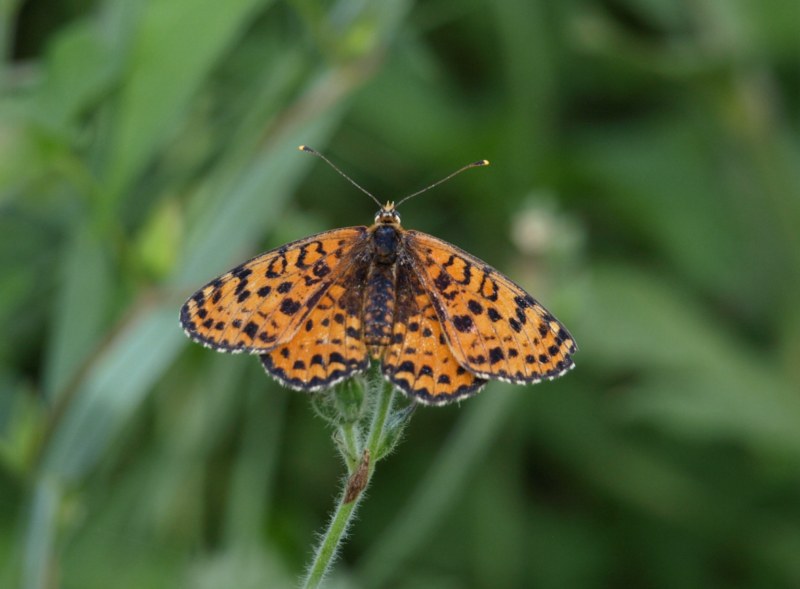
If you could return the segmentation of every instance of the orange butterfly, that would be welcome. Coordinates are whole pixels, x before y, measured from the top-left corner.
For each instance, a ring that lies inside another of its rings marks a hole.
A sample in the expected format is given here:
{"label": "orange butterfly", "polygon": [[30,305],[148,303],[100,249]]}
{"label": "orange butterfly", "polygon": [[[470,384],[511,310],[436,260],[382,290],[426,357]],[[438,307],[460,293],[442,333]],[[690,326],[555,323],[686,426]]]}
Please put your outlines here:
{"label": "orange butterfly", "polygon": [[[574,366],[571,357],[578,347],[562,324],[518,285],[481,260],[444,241],[421,232],[403,229],[394,203],[389,202],[376,213],[374,225],[336,229],[298,240],[257,256],[210,282],[190,297],[181,309],[180,321],[189,338],[219,351],[257,353],[266,371],[284,385],[298,390],[318,391],[369,368],[370,358],[380,360],[384,377],[415,400],[428,404],[445,404],[477,393],[489,378],[524,384],[561,376]],[[468,168],[489,164],[485,160],[466,166],[435,185]],[[302,145],[300,149],[318,156],[343,173],[319,153]]]}

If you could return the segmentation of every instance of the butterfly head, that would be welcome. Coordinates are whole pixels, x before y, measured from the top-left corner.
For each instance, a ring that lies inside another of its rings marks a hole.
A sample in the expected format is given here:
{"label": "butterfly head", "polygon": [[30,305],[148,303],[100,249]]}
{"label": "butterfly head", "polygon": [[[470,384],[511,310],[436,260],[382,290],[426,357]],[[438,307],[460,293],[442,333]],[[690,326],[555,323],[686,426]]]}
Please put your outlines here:
{"label": "butterfly head", "polygon": [[400,216],[395,207],[395,202],[389,201],[376,213],[374,221],[377,225],[391,225],[400,226]]}

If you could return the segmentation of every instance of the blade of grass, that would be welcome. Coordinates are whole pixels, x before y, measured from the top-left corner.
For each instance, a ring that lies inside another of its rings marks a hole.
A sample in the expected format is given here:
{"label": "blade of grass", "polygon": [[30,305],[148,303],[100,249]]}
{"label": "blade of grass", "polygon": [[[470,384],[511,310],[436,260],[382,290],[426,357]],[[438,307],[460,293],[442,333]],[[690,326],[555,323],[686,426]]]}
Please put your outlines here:
{"label": "blade of grass", "polygon": [[52,477],[39,477],[33,492],[31,504],[28,508],[30,512],[30,520],[25,535],[23,545],[24,549],[21,585],[23,589],[39,589],[51,585],[49,577],[53,572],[51,568],[53,545],[56,529],[61,492],[55,481]]}
{"label": "blade of grass", "polygon": [[55,396],[63,391],[70,379],[75,376],[75,372],[88,357],[103,335],[115,293],[109,257],[95,230],[88,224],[76,229],[72,243],[65,249],[63,261],[60,265],[64,276],[62,283],[63,287],[58,294],[58,301],[53,311],[53,327],[44,364],[43,388],[48,398],[55,401]]}
{"label": "blade of grass", "polygon": [[117,126],[106,174],[106,185],[109,192],[109,205],[120,198],[125,188],[181,119],[186,105],[224,52],[241,33],[241,29],[256,10],[268,4],[268,0],[233,0],[222,3],[211,0],[176,0],[169,2],[148,3],[141,17],[140,29],[131,56],[130,74],[122,90],[117,117]]}
{"label": "blade of grass", "polygon": [[277,386],[270,386],[270,390],[265,395],[262,368],[254,363],[252,369],[247,371],[249,385],[241,447],[233,467],[230,496],[225,519],[225,541],[229,545],[255,546],[259,544],[265,520],[271,505],[271,488],[278,461],[283,422],[289,393]]}

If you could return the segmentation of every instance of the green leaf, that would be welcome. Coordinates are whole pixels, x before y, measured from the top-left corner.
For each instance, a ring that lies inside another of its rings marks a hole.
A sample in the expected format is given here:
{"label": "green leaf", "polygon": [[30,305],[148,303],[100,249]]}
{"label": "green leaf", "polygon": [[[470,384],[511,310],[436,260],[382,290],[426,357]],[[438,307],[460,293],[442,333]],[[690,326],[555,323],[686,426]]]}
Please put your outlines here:
{"label": "green leaf", "polygon": [[402,438],[404,430],[409,423],[419,404],[413,401],[404,407],[393,407],[385,425],[380,445],[379,444],[377,455],[372,459],[376,462],[381,460],[391,453],[397,446]]}
{"label": "green leaf", "polygon": [[187,105],[207,76],[255,12],[267,4],[267,0],[231,0],[223,3],[212,0],[152,0],[144,8],[130,58],[129,73],[123,84],[119,102],[115,134],[106,172],[106,185],[112,196],[118,197],[128,184],[148,162],[159,145],[169,137],[183,117]]}

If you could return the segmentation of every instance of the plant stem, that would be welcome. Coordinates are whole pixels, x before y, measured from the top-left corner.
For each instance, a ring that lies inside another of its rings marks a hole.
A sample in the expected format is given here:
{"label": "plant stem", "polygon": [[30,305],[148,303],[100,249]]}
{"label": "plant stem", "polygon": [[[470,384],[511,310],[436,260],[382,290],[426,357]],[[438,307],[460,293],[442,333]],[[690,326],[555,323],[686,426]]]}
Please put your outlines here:
{"label": "plant stem", "polygon": [[344,503],[344,492],[341,497],[328,527],[315,553],[314,558],[302,585],[304,589],[318,588],[328,571],[338,550],[339,545],[350,524],[353,515],[362,495],[349,503]]}
{"label": "plant stem", "polygon": [[360,450],[358,426],[352,423],[346,423],[340,426],[340,433],[346,449],[346,453],[344,457],[348,472],[352,474],[358,466],[360,457]]}
{"label": "plant stem", "polygon": [[379,396],[375,404],[372,420],[367,438],[366,448],[370,453],[374,461],[370,469],[370,477],[375,464],[379,458],[378,454],[379,448],[383,440],[386,421],[394,401],[395,391],[394,387],[387,383],[382,383],[378,385],[381,389]]}
{"label": "plant stem", "polygon": [[[341,543],[346,534],[356,510],[363,496],[363,490],[368,486],[374,472],[375,464],[379,459],[379,451],[383,441],[385,425],[394,400],[394,388],[387,384],[381,383],[376,385],[377,391],[367,391],[367,395],[377,393],[378,396],[372,407],[372,413],[363,456],[352,468],[348,459],[348,476],[345,480],[338,502],[330,522],[315,551],[314,557],[301,586],[305,589],[318,588],[334,561]],[[359,469],[364,469],[366,473],[365,479],[358,487],[357,492],[351,502],[346,499],[353,496],[351,485],[356,476],[361,475]],[[349,448],[353,432],[341,431]]]}

